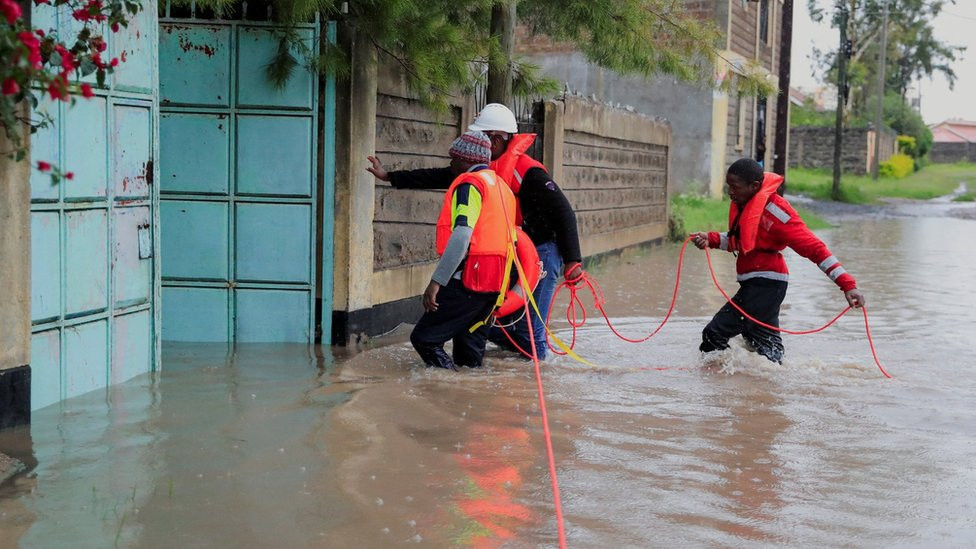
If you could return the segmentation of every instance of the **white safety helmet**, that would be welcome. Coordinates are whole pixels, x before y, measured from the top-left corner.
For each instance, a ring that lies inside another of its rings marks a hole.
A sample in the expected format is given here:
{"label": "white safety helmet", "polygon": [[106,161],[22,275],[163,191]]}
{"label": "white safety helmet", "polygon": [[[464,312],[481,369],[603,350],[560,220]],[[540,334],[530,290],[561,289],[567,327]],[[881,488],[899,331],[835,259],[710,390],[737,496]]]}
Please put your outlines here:
{"label": "white safety helmet", "polygon": [[518,133],[518,125],[515,117],[511,110],[502,104],[496,103],[488,104],[479,112],[474,121],[467,129],[474,131],[499,131],[511,134]]}

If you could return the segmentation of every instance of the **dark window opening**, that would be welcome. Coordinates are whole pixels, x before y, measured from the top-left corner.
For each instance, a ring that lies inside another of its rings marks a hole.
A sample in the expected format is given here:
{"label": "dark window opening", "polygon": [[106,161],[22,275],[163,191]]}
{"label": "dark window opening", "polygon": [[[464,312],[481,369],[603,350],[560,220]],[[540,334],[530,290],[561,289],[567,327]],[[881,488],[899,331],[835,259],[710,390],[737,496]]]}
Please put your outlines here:
{"label": "dark window opening", "polygon": [[759,27],[760,40],[765,44],[769,44],[769,0],[760,0]]}

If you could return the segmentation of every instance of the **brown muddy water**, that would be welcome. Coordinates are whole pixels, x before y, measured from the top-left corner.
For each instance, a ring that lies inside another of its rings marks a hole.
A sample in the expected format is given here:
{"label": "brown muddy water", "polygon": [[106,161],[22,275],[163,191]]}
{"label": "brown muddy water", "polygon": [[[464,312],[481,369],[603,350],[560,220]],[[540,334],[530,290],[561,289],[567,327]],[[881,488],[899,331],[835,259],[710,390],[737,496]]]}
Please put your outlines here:
{"label": "brown muddy water", "polygon": [[[569,544],[581,547],[970,547],[976,544],[976,368],[972,349],[976,319],[976,221],[943,217],[947,207],[909,205],[841,220],[839,227],[820,233],[867,293],[873,333],[881,360],[895,379],[884,379],[873,363],[859,315],[850,314],[820,335],[786,337],[785,365],[771,365],[740,347],[704,362],[696,351],[701,328],[723,301],[708,277],[702,252],[689,248],[675,316],[659,335],[639,346],[619,342],[594,318],[580,333],[578,351],[602,367],[592,368],[565,358],[550,359],[543,371]],[[287,346],[165,346],[163,372],[35,412],[31,430],[3,433],[0,449],[33,466],[0,487],[0,545],[29,547],[382,547],[397,545],[501,547],[555,546],[556,530],[533,374],[528,364],[496,351],[484,369],[459,373],[424,369],[405,341],[406,326],[361,353]],[[603,285],[613,319],[628,336],[647,334],[667,312],[679,248],[667,245],[606,260],[590,271]],[[781,320],[785,328],[802,329],[822,325],[844,306],[842,295],[813,264],[791,254],[793,277]],[[732,258],[714,254],[722,283],[733,291]]]}

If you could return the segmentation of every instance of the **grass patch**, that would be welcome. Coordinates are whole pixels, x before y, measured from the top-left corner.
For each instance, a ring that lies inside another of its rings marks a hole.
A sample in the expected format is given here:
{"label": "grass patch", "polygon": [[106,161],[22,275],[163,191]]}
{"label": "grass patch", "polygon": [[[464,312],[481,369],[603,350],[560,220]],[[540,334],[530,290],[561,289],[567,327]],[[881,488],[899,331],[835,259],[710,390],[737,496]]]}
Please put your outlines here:
{"label": "grass patch", "polygon": [[968,192],[963,194],[962,194],[953,198],[953,201],[958,202],[971,202],[976,201],[976,193],[972,192]]}
{"label": "grass patch", "polygon": [[[960,183],[967,183],[970,188],[976,187],[976,164],[968,163],[933,164],[902,179],[880,178],[875,182],[870,176],[843,175],[841,181],[842,201],[852,203],[871,203],[883,198],[929,199],[949,194],[958,188]],[[798,193],[822,200],[831,200],[832,174],[829,170],[816,169],[790,168],[787,177],[787,188],[790,193]]]}
{"label": "grass patch", "polygon": [[[669,238],[673,241],[682,242],[691,232],[706,231],[724,231],[728,229],[729,202],[728,198],[721,199],[704,197],[695,193],[672,196],[669,223]],[[819,229],[833,226],[805,208],[793,206],[810,229]]]}

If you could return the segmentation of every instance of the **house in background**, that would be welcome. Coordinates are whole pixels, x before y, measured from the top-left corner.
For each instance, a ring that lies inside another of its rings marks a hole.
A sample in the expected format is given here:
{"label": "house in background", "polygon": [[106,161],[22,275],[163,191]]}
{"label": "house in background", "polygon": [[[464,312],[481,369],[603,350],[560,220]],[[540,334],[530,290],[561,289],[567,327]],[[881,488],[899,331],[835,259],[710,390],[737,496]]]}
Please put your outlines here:
{"label": "house in background", "polygon": [[933,136],[933,144],[930,154],[931,161],[938,163],[951,163],[963,161],[976,162],[976,121],[970,121],[951,119],[929,126]]}
{"label": "house in background", "polygon": [[[519,53],[542,68],[544,74],[567,84],[571,90],[606,102],[632,106],[636,111],[667,119],[672,129],[671,190],[675,192],[702,192],[717,196],[721,195],[726,167],[737,158],[750,157],[771,164],[775,131],[775,98],[739,96],[678,82],[668,77],[645,78],[620,75],[591,63],[570,45],[519,36]],[[739,70],[748,62],[754,62],[772,85],[777,87],[782,0],[683,0],[687,10],[700,18],[713,21],[723,34],[724,44],[720,44],[720,55],[729,62],[715,77],[720,80]]]}

